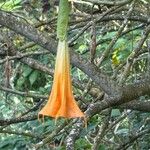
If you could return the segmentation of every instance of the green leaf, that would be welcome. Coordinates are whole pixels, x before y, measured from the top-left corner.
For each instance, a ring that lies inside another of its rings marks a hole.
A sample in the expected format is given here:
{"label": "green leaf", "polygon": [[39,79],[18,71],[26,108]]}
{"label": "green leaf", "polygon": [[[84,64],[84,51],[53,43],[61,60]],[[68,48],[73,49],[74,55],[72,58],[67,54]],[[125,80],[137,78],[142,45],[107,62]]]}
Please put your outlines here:
{"label": "green leaf", "polygon": [[22,75],[25,77],[27,77],[32,71],[32,69],[30,67],[26,66],[24,66],[23,69],[24,70]]}
{"label": "green leaf", "polygon": [[33,84],[36,80],[38,76],[38,71],[33,71],[29,77],[30,84],[33,85]]}
{"label": "green leaf", "polygon": [[123,134],[125,135],[129,133],[129,129],[125,128],[123,129],[118,129],[120,130],[116,131],[116,134],[120,134],[118,135]]}
{"label": "green leaf", "polygon": [[21,8],[21,7],[20,3],[21,5],[21,0],[8,0],[10,1],[6,0],[2,0],[4,1],[0,1],[0,7],[5,10],[10,11],[15,10]]}
{"label": "green leaf", "polygon": [[24,84],[25,80],[25,78],[24,77],[20,77],[17,81],[17,86],[20,87]]}
{"label": "green leaf", "polygon": [[78,150],[84,150],[82,149],[86,150],[91,149],[91,144],[86,140],[82,138],[78,139],[76,142],[75,149]]}
{"label": "green leaf", "polygon": [[100,144],[98,150],[106,150],[106,146],[104,144]]}
{"label": "green leaf", "polygon": [[118,109],[112,109],[111,113],[111,117],[114,117],[122,115],[121,114],[120,110]]}

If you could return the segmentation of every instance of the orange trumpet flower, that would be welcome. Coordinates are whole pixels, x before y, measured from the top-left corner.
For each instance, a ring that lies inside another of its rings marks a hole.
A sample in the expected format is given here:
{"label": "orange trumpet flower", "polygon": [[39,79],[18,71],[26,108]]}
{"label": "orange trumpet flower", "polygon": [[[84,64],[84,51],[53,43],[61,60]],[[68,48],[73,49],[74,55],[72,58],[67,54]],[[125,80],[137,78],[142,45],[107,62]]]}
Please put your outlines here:
{"label": "orange trumpet flower", "polygon": [[84,117],[84,113],[80,110],[74,98],[72,91],[72,86],[70,74],[70,68],[69,55],[69,51],[68,46],[66,41],[61,41],[59,40],[57,51],[57,54],[55,68],[54,79],[52,89],[47,103],[44,107],[39,113],[39,115],[53,117],[57,119],[58,117],[73,118],[80,117]]}

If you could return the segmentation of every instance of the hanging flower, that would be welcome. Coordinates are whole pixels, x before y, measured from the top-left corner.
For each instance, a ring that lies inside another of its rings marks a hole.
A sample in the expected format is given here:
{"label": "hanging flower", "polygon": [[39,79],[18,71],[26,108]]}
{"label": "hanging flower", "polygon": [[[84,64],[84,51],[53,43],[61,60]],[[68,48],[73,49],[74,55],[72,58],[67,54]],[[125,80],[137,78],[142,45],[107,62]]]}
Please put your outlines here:
{"label": "hanging flower", "polygon": [[69,118],[84,117],[84,113],[82,113],[77,104],[74,98],[72,91],[72,86],[70,74],[70,70],[69,53],[68,46],[66,40],[62,41],[60,39],[58,45],[57,54],[55,68],[54,79],[52,88],[51,93],[49,97],[48,101],[44,108],[39,112],[39,115],[48,116],[56,118],[61,117]]}

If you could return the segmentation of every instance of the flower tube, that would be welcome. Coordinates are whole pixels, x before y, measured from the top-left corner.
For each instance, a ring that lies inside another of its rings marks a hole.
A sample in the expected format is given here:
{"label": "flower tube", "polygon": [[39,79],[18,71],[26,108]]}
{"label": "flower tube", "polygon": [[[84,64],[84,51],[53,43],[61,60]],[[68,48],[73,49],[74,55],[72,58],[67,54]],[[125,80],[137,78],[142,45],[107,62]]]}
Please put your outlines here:
{"label": "flower tube", "polygon": [[66,40],[63,41],[59,40],[57,51],[56,63],[55,66],[54,79],[52,89],[47,103],[44,107],[39,113],[39,115],[53,117],[57,119],[59,117],[69,118],[84,117],[84,113],[80,110],[74,98],[72,90],[72,86],[70,74],[70,68],[69,53],[69,49]]}

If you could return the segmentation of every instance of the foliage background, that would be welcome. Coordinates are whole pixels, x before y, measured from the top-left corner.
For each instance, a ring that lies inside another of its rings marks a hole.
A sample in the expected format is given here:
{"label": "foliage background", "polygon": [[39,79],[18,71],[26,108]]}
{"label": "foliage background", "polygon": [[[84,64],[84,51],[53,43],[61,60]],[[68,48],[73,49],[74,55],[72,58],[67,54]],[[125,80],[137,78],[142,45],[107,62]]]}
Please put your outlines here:
{"label": "foliage background", "polygon": [[[53,119],[48,118],[42,123],[37,120],[37,113],[45,103],[50,92],[53,81],[53,76],[55,60],[55,56],[39,44],[13,30],[8,25],[8,29],[0,20],[0,71],[1,69],[0,79],[0,150],[14,150],[39,149],[43,150],[50,149],[55,149],[59,150],[68,149],[67,145],[70,134],[73,128],[77,129],[76,124],[76,120],[72,120],[59,119],[56,125]],[[70,19],[68,32],[70,48],[85,60],[94,65],[122,87],[129,84],[136,83],[140,83],[141,79],[145,78],[149,78],[150,64],[150,45],[149,37],[150,27],[149,23],[150,13],[150,4],[149,0],[139,0],[135,1],[129,0],[115,1],[94,1],[89,0],[85,1],[72,1],[72,10],[70,14]],[[138,97],[125,105],[111,105],[105,109],[90,116],[86,128],[80,125],[81,131],[79,136],[74,139],[72,149],[81,150],[86,150],[93,149],[104,150],[125,149],[146,150],[150,149],[150,119],[149,115],[150,109],[149,90],[147,93],[139,95]],[[16,17],[20,22],[30,25],[38,30],[38,32],[57,41],[56,34],[56,26],[58,7],[58,1],[43,0],[39,1],[31,0],[0,0],[0,11],[8,15]],[[73,81],[73,88],[75,97],[83,111],[87,111],[92,103],[100,102],[107,97],[106,91],[92,79],[90,75],[82,70],[82,65],[79,60],[77,65],[72,64],[71,73]],[[109,12],[100,19],[101,15],[108,11]],[[94,57],[94,62],[90,62],[90,57]],[[45,144],[40,144],[42,140]],[[91,26],[86,26],[91,23]],[[96,44],[94,37],[96,38]]]}

